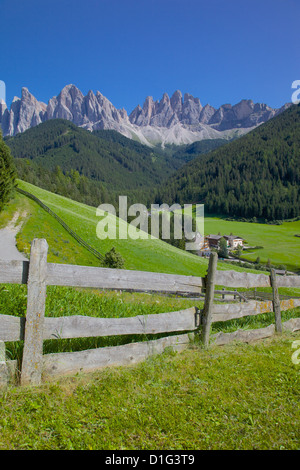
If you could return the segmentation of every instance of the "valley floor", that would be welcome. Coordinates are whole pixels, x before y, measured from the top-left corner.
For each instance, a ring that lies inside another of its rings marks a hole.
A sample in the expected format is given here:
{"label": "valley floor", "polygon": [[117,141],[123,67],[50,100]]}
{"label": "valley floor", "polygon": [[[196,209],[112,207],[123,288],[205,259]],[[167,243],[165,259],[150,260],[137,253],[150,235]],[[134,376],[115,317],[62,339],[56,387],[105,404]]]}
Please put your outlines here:
{"label": "valley floor", "polygon": [[205,219],[205,234],[218,234],[219,232],[223,235],[228,235],[232,233],[237,236],[244,238],[248,245],[254,247],[262,247],[251,250],[248,254],[245,250],[242,254],[242,258],[254,262],[258,256],[261,263],[266,264],[268,260],[277,265],[285,265],[287,269],[296,272],[300,271],[300,238],[295,235],[300,233],[300,220],[292,222],[285,222],[281,225],[272,225],[246,222],[228,221],[223,218],[206,216]]}

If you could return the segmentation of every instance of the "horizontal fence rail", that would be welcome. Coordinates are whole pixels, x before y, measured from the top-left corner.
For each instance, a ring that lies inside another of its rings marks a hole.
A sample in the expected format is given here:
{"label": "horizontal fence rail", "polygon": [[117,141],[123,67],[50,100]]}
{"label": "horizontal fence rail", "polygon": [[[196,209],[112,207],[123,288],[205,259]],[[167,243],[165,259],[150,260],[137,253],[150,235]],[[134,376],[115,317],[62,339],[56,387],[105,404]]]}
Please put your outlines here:
{"label": "horizontal fence rail", "polygon": [[175,351],[180,351],[186,348],[190,338],[186,335],[173,336],[150,341],[136,343],[132,343],[120,346],[100,348],[70,353],[58,353],[45,355],[43,365],[45,377],[61,375],[72,374],[83,371],[90,372],[108,366],[118,366],[135,364],[153,355],[162,353],[167,347],[171,347]]}
{"label": "horizontal fence rail", "polygon": [[[270,336],[285,329],[295,331],[300,329],[300,318],[295,318],[281,325],[281,311],[292,309],[300,306],[300,298],[280,298],[277,287],[300,287],[300,276],[277,276],[273,270],[269,275],[230,271],[217,271],[217,255],[213,253],[210,259],[207,276],[201,277],[70,265],[47,263],[47,241],[35,239],[32,243],[30,261],[0,261],[0,283],[27,284],[28,294],[26,318],[0,314],[0,384],[6,384],[17,369],[17,361],[5,361],[5,342],[24,341],[24,348],[21,371],[21,385],[39,384],[43,377],[93,370],[110,365],[132,364],[144,359],[150,355],[162,352],[167,346],[179,351],[188,346],[191,335],[197,332],[201,333],[204,346],[215,344],[225,344],[231,341],[249,341]],[[44,317],[46,291],[46,287],[51,285],[149,292],[203,296],[204,306],[203,310],[193,307],[178,311],[122,318],[103,318],[79,315],[55,317]],[[42,354],[43,340],[57,339],[130,335],[148,335],[165,333],[173,335],[154,340],[68,353]],[[211,324],[259,314],[274,311],[275,324],[265,328],[210,335]],[[225,291],[223,286],[237,288],[272,287],[272,292],[263,301],[250,298],[237,291]],[[216,299],[224,302],[224,297],[229,294],[238,298],[238,302],[226,303],[216,303]],[[220,285],[224,290],[217,290]]]}
{"label": "horizontal fence rail", "polygon": [[[59,353],[47,354],[43,356],[42,364],[43,376],[45,379],[64,375],[74,374],[80,372],[91,372],[107,366],[121,366],[135,364],[155,354],[160,354],[167,348],[172,348],[173,351],[181,351],[187,347],[190,341],[190,334],[182,334],[178,335],[165,337],[155,340],[127,344],[119,346],[106,347],[68,353]],[[10,377],[16,376],[18,369],[18,365],[17,360],[11,360],[6,362],[6,367],[5,371],[3,370],[2,377],[6,378],[6,381],[2,381],[3,385],[7,383]],[[1,373],[1,363],[0,365],[0,375]],[[1,374],[0,376],[0,385],[1,383]]]}
{"label": "horizontal fence rail", "polygon": [[[43,340],[52,339],[61,339],[87,337],[95,337],[129,335],[157,334],[162,333],[186,331],[193,331],[198,329],[201,324],[201,311],[194,306],[188,309],[158,314],[142,315],[133,317],[117,318],[102,318],[76,315],[72,316],[56,317],[45,317],[43,328]],[[212,312],[212,323],[222,322],[272,311],[272,301],[263,302],[252,301],[247,304],[240,304],[214,305]],[[25,322],[25,317],[17,317],[10,315],[0,315],[0,342],[17,341],[24,340]],[[300,306],[300,299],[289,299],[280,302],[281,311],[293,309]]]}
{"label": "horizontal fence rail", "polygon": [[[201,293],[202,281],[201,277],[190,276],[138,271],[107,268],[90,267],[75,265],[65,265],[61,264],[47,263],[47,285],[51,285],[75,287],[88,287],[101,289],[128,290],[146,292],[152,291],[157,292],[197,294]],[[27,284],[29,268],[29,261],[0,261],[0,283],[4,283]]]}
{"label": "horizontal fence rail", "polygon": [[[276,331],[275,326],[276,325],[272,324],[264,328],[255,329],[247,330],[241,330],[239,329],[234,332],[230,333],[224,333],[222,332],[212,335],[211,340],[212,344],[219,345],[224,345],[230,343],[234,341],[245,342],[247,343],[256,340],[267,338],[273,336]],[[294,318],[296,319],[291,319],[283,323],[284,330],[292,332],[300,330],[300,318]]]}
{"label": "horizontal fence rail", "polygon": [[[47,285],[69,286],[76,287],[90,287],[102,289],[131,290],[147,292],[151,291],[177,293],[188,293],[193,294],[202,292],[201,289],[204,284],[204,278],[195,276],[169,274],[152,272],[93,267],[89,267],[77,265],[68,265],[52,263],[47,263]],[[240,288],[271,287],[270,277],[263,274],[256,274],[231,271],[217,271],[215,284],[222,286]],[[27,284],[29,268],[29,261],[21,261],[17,260],[7,261],[0,261],[0,283]],[[281,276],[277,277],[277,287],[300,287],[300,276],[296,275],[294,276]]]}
{"label": "horizontal fence rail", "polygon": [[[180,331],[189,331],[196,330],[199,326],[199,314],[197,308],[193,307],[188,309],[174,312],[169,312],[160,314],[142,315],[133,317],[117,318],[104,318],[74,315],[75,316],[55,317],[45,317],[43,327],[43,339],[58,339],[88,337],[97,337],[121,335],[132,335],[155,334]],[[25,323],[25,318],[16,317],[9,315],[0,315],[0,340],[5,341],[18,341],[24,339]]]}

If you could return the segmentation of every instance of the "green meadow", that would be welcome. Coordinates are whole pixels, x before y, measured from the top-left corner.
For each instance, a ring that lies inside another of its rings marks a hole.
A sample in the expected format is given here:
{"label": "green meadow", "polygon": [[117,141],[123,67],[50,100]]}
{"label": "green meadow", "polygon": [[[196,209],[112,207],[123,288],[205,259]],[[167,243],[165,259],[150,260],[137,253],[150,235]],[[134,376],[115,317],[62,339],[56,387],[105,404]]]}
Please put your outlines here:
{"label": "green meadow", "polygon": [[254,250],[250,252],[244,252],[241,257],[254,262],[259,256],[261,263],[267,263],[269,258],[273,264],[279,265],[283,264],[290,270],[297,272],[300,271],[300,238],[294,235],[300,234],[300,221],[289,222],[285,222],[281,225],[272,225],[257,223],[252,223],[232,221],[228,221],[221,218],[205,216],[205,234],[218,234],[219,232],[223,235],[232,233],[245,239],[249,246],[262,246],[263,248]]}

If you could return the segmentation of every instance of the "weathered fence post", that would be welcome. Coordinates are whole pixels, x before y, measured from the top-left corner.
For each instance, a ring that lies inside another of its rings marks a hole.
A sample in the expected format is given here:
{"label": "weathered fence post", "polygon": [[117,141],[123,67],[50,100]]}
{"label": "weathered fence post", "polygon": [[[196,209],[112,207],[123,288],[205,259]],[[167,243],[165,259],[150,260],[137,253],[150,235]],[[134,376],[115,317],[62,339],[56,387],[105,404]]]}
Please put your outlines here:
{"label": "weathered fence post", "polygon": [[6,350],[4,341],[0,341],[0,387],[3,386],[7,385],[8,381],[8,373],[6,361]]}
{"label": "weathered fence post", "polygon": [[210,256],[208,270],[207,275],[205,279],[205,300],[203,312],[202,323],[203,324],[202,335],[203,343],[206,348],[209,344],[209,338],[212,320],[212,311],[214,296],[215,278],[217,266],[217,261],[218,257],[217,253],[213,252]]}
{"label": "weathered fence post", "polygon": [[272,287],[273,299],[273,309],[275,316],[275,331],[279,333],[282,333],[281,311],[280,306],[280,301],[277,284],[275,269],[271,269],[270,282]]}
{"label": "weathered fence post", "polygon": [[21,374],[21,385],[38,385],[41,381],[42,366],[43,346],[43,330],[45,307],[46,289],[47,259],[48,245],[46,239],[34,239],[31,245],[31,249],[28,280],[27,307],[22,365]]}

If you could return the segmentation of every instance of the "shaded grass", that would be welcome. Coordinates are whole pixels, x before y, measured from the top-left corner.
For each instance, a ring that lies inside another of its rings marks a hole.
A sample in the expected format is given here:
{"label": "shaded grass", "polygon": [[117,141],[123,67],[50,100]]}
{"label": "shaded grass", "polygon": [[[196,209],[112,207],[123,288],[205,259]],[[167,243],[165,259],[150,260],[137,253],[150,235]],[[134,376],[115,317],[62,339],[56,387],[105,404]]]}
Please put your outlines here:
{"label": "shaded grass", "polygon": [[32,388],[11,388],[0,392],[0,449],[77,450],[179,450],[260,449],[264,450],[299,449],[299,367],[291,362],[292,341],[300,338],[299,334],[286,335],[247,345],[238,344],[211,348],[208,352],[195,347],[180,354],[168,352],[151,358],[136,366],[106,369],[92,374],[81,374]]}

